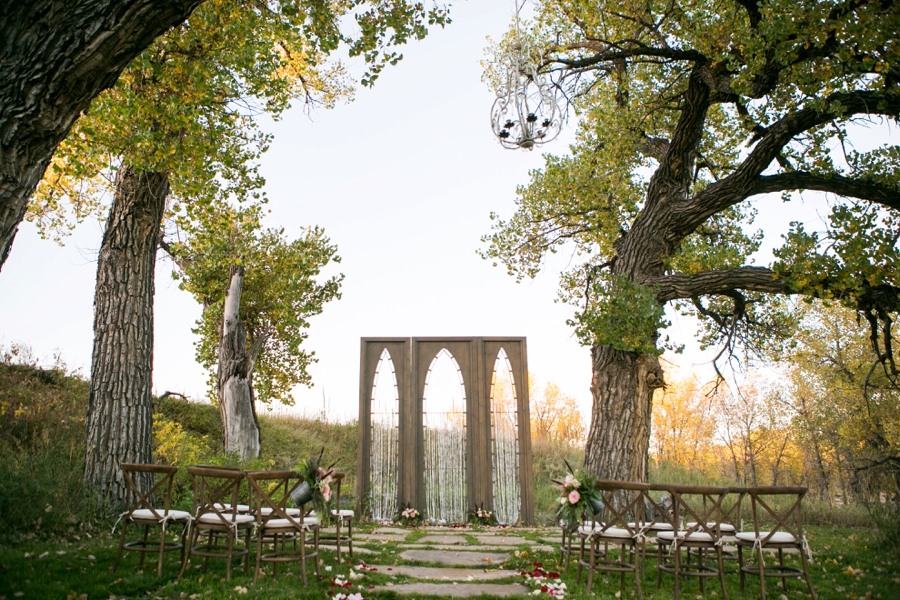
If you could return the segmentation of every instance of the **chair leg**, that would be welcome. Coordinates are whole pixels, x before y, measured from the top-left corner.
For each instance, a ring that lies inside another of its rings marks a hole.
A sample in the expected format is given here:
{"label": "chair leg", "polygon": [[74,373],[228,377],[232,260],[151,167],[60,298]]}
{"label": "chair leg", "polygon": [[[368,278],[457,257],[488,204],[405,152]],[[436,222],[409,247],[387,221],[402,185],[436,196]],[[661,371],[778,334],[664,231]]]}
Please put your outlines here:
{"label": "chair leg", "polygon": [[[784,573],[784,558],[783,549],[779,547],[778,551],[779,557],[779,564],[781,572]],[[788,580],[784,577],[781,578],[782,586],[782,592],[787,594],[787,586],[786,581]]]}
{"label": "chair leg", "polygon": [[724,600],[730,600],[725,586],[725,581],[724,577],[725,573],[724,560],[722,548],[720,545],[716,547],[718,565],[719,577],[720,585]]}
{"label": "chair leg", "polygon": [[245,542],[244,546],[247,551],[244,557],[245,573],[249,575],[250,561],[251,537],[251,529],[247,528],[245,535]]}
{"label": "chair leg", "polygon": [[817,596],[813,588],[810,577],[809,572],[809,568],[807,555],[805,549],[801,548],[800,550],[802,566],[803,567],[804,577],[808,587],[811,596],[813,600],[817,600]]}
{"label": "chair leg", "polygon": [[[698,564],[698,572],[702,571],[705,564],[705,549],[701,548],[698,548],[697,556]],[[698,577],[699,582],[699,588],[702,596],[705,592],[705,578],[701,576],[702,577]],[[690,549],[688,552],[688,556],[690,559]]]}
{"label": "chair leg", "polygon": [[763,551],[760,543],[757,547],[758,562],[761,596],[761,600],[765,600],[766,596],[765,583],[764,564],[764,560]]}
{"label": "chair leg", "polygon": [[175,582],[180,582],[190,562],[190,554],[196,538],[198,534],[198,529],[189,524],[188,527],[187,538],[187,542],[186,546],[183,550],[182,566],[178,576]]}
{"label": "chair leg", "polygon": [[680,556],[681,551],[678,547],[676,543],[673,543],[674,567],[674,598],[677,600],[679,596],[680,588],[680,569],[681,565]]}
{"label": "chair leg", "polygon": [[165,526],[163,526],[160,535],[160,542],[158,552],[157,577],[162,577],[163,562],[163,558],[165,550],[166,532]]}
{"label": "chair leg", "polygon": [[352,531],[352,527],[353,517],[349,517],[347,522],[348,530],[348,555],[352,561],[353,558],[353,548]]}
{"label": "chair leg", "polygon": [[126,533],[127,521],[123,521],[119,547],[116,558],[110,572],[115,573],[116,570],[123,553]]}
{"label": "chair leg", "polygon": [[230,581],[231,579],[232,562],[234,543],[234,532],[230,530],[227,533],[227,541],[225,559],[226,557],[226,581]]}
{"label": "chair leg", "polygon": [[338,564],[342,564],[341,549],[341,525],[344,518],[339,514],[335,517],[336,527],[336,549]]}
{"label": "chair leg", "polygon": [[583,568],[584,550],[585,538],[580,536],[580,547],[578,563],[578,569],[577,574],[576,585],[580,585],[581,577]]}
{"label": "chair leg", "polygon": [[300,552],[301,556],[300,560],[301,566],[301,575],[302,581],[305,587],[307,584],[306,553],[305,546],[306,548],[306,532],[301,530],[300,537]]}
{"label": "chair leg", "polygon": [[257,533],[256,556],[254,574],[252,582],[254,584],[256,584],[259,575],[261,558],[263,553],[262,542],[264,536],[261,530]]}
{"label": "chair leg", "polygon": [[[637,563],[634,567],[636,588],[638,593],[638,597],[642,599],[643,595],[641,585],[641,579],[642,573]],[[635,553],[635,559],[637,562],[637,548],[633,546]]]}
{"label": "chair leg", "polygon": [[657,539],[657,546],[658,550],[657,555],[658,564],[657,573],[657,579],[656,588],[660,590],[661,582],[661,575],[662,571],[659,567],[664,564],[663,549],[663,544],[659,542],[659,539]]}
{"label": "chair leg", "polygon": [[320,528],[316,528],[314,534],[314,550],[316,555],[315,558],[315,569],[317,577],[321,577],[320,568],[319,550],[320,548]]}
{"label": "chair leg", "polygon": [[742,548],[741,544],[737,546],[738,556],[738,561],[740,585],[740,591],[743,593],[745,584],[745,573],[743,569],[744,565]]}
{"label": "chair leg", "polygon": [[594,571],[595,557],[595,550],[596,544],[593,538],[590,542],[590,554],[588,570],[587,590],[587,594],[591,594],[592,590],[593,575]]}
{"label": "chair leg", "polygon": [[[142,544],[141,549],[146,548],[148,538],[149,534],[149,525],[144,525],[144,532],[142,540]],[[144,568],[145,552],[141,551],[140,554],[139,568],[142,569]]]}

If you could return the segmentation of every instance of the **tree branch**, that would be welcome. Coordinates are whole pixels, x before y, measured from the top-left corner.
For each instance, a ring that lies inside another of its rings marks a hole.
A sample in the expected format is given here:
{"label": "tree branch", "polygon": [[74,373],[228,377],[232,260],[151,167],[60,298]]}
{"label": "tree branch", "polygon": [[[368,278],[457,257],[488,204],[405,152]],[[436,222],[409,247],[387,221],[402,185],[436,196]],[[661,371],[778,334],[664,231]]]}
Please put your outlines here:
{"label": "tree branch", "polygon": [[646,282],[659,287],[658,300],[663,303],[678,299],[683,299],[712,294],[723,294],[731,296],[736,289],[768,293],[790,294],[795,293],[770,269],[763,267],[749,267],[743,267],[703,272],[694,275],[674,274],[659,277]]}
{"label": "tree branch", "polygon": [[[677,208],[673,222],[675,227],[671,234],[675,242],[679,241],[712,215],[738,203],[760,192],[760,175],[777,157],[784,147],[798,135],[819,125],[838,118],[846,119],[859,114],[880,114],[894,116],[900,115],[900,96],[868,91],[834,94],[825,100],[829,109],[809,107],[787,115],[770,127],[745,160],[732,174],[706,187],[689,201]],[[818,181],[809,178],[810,184]],[[791,174],[782,174],[785,178]]]}
{"label": "tree branch", "polygon": [[824,176],[800,171],[796,171],[770,176],[762,176],[758,178],[754,189],[750,190],[752,195],[792,190],[812,190],[832,193],[840,196],[849,197],[875,202],[895,209],[900,210],[900,190],[874,181],[846,177],[839,175]]}

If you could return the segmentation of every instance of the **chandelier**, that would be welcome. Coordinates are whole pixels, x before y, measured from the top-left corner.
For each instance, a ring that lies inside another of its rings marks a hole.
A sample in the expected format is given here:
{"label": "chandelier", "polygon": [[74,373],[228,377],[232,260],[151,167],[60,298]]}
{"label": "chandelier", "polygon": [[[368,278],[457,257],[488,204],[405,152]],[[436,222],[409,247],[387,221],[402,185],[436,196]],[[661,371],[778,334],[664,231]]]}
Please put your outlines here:
{"label": "chandelier", "polygon": [[492,129],[502,146],[509,149],[521,148],[530,150],[554,139],[560,134],[562,123],[561,112],[554,96],[552,83],[548,77],[538,72],[538,66],[529,60],[530,54],[522,43],[518,40],[498,57],[499,68],[502,77],[491,112]]}

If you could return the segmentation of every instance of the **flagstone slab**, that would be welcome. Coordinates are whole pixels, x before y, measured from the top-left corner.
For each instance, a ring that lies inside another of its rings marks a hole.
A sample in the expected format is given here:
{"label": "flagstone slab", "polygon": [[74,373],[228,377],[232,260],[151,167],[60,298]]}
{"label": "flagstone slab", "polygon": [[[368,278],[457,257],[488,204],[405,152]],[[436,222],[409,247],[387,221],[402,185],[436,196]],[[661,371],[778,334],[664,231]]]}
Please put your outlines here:
{"label": "flagstone slab", "polygon": [[386,542],[391,541],[402,541],[403,537],[401,536],[386,534],[361,534],[354,533],[353,538],[354,541],[360,540],[373,541],[382,541]]}
{"label": "flagstone slab", "polygon": [[418,583],[399,584],[391,586],[377,586],[376,590],[392,591],[404,595],[412,594],[435,595],[457,597],[473,597],[485,594],[504,597],[529,594],[530,590],[526,586],[519,584],[463,583],[458,584],[418,582]]}
{"label": "flagstone slab", "polygon": [[463,545],[468,543],[467,537],[460,535],[428,535],[416,540],[416,543],[421,544],[425,544],[429,543],[449,545],[461,544]]}
{"label": "flagstone slab", "polygon": [[477,581],[499,579],[517,576],[519,572],[514,570],[458,568],[448,567],[425,567],[401,565],[397,566],[386,566],[372,565],[377,572],[392,575],[402,575],[420,579],[434,579],[456,581],[476,580]]}
{"label": "flagstone slab", "polygon": [[437,563],[447,565],[470,566],[477,565],[481,566],[501,563],[510,558],[510,553],[491,552],[440,550],[408,549],[399,554],[400,559]]}
{"label": "flagstone slab", "polygon": [[[443,546],[426,544],[410,543],[402,543],[397,546],[402,549],[426,549],[450,551],[481,552],[507,552],[513,548],[509,546],[470,545],[466,546],[461,545],[455,546]],[[552,546],[540,544],[541,545],[530,545],[529,551],[534,552],[553,552],[557,550]]]}
{"label": "flagstone slab", "polygon": [[372,532],[375,534],[384,534],[405,536],[414,531],[410,529],[406,529],[391,527],[379,527]]}
{"label": "flagstone slab", "polygon": [[[561,542],[561,535],[557,537],[544,537],[540,538],[540,541],[547,543],[559,545]],[[573,540],[573,546],[577,545],[577,540]]]}
{"label": "flagstone slab", "polygon": [[489,536],[477,534],[474,536],[481,544],[491,544],[503,546],[513,546],[533,543],[532,541],[518,536],[505,536],[493,535]]}

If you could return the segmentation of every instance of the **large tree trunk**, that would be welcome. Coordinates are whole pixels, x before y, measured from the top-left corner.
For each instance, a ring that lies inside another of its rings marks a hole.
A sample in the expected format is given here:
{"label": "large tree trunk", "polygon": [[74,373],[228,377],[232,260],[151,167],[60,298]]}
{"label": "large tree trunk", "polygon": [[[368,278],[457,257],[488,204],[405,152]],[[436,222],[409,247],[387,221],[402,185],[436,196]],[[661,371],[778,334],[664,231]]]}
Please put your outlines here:
{"label": "large tree trunk", "polygon": [[621,351],[605,346],[594,346],[592,350],[593,374],[591,388],[593,399],[592,419],[585,454],[585,468],[590,472],[604,479],[624,481],[647,481],[647,468],[653,392],[663,385],[663,375],[657,357]]}
{"label": "large tree trunk", "polygon": [[[153,305],[156,256],[161,222],[169,187],[167,173],[138,173],[126,164],[119,171],[115,194],[99,254],[95,298],[94,340],[86,434],[85,484],[118,506],[128,500],[125,481],[119,466],[121,462],[152,463],[152,404],[151,391],[153,360]],[[146,479],[137,484],[145,490],[150,488],[152,481]]]}
{"label": "large tree trunk", "polygon": [[5,0],[0,7],[0,269],[6,260],[19,224],[24,217],[28,201],[44,172],[58,144],[64,139],[75,120],[101,91],[112,86],[123,69],[160,34],[185,20],[201,0]]}
{"label": "large tree trunk", "polygon": [[246,331],[239,317],[240,302],[244,275],[244,267],[232,265],[231,269],[224,307],[222,336],[220,341],[218,361],[218,394],[224,434],[224,444],[226,453],[238,455],[242,459],[257,458],[260,453],[260,433],[254,405],[254,397],[252,387],[252,375],[256,357],[265,338],[260,336],[248,351]]}

